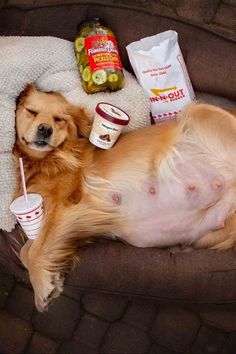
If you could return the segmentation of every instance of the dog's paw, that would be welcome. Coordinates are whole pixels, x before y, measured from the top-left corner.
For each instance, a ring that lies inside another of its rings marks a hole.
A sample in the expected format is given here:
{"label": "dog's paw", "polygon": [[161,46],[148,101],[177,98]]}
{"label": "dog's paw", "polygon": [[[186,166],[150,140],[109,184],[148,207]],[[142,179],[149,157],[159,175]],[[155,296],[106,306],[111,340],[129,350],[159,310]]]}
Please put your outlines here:
{"label": "dog's paw", "polygon": [[43,312],[47,310],[49,305],[52,301],[53,300],[60,296],[63,290],[64,278],[59,272],[54,273],[48,272],[44,272],[44,276],[38,277],[37,276],[37,280],[33,279],[31,279],[32,284],[34,289],[35,297],[35,305],[37,309],[39,312]]}

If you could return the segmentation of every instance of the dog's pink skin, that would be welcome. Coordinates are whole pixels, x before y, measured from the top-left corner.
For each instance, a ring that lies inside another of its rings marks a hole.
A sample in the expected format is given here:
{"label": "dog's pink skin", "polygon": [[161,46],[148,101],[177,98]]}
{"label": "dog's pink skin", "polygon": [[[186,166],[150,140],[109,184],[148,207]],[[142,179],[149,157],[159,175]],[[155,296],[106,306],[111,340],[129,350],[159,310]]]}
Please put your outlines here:
{"label": "dog's pink skin", "polygon": [[122,202],[120,206],[129,220],[129,227],[125,235],[125,240],[133,245],[141,247],[175,245],[177,241],[181,240],[181,243],[189,243],[209,231],[223,227],[225,221],[232,205],[232,199],[227,194],[227,187],[224,178],[212,168],[206,167],[198,162],[186,161],[176,166],[175,177],[171,180],[157,183],[153,183],[153,179],[149,181],[145,181],[141,192],[126,190],[121,191]]}

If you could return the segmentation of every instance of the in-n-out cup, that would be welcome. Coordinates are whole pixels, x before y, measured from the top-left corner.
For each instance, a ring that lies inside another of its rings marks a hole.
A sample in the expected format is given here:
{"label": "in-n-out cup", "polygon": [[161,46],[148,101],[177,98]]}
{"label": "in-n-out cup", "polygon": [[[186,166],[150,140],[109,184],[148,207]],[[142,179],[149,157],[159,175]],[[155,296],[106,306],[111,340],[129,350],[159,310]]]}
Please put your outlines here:
{"label": "in-n-out cup", "polygon": [[36,193],[31,193],[27,195],[27,202],[24,195],[17,198],[11,203],[10,207],[10,211],[16,216],[17,220],[21,226],[25,233],[28,238],[34,240],[38,236],[43,219],[44,215],[43,199],[41,195]]}
{"label": "in-n-out cup", "polygon": [[102,102],[97,104],[95,111],[95,115],[92,129],[89,138],[90,142],[94,145],[100,148],[104,149],[108,149],[112,147],[118,138],[122,130],[129,122],[129,117],[124,111],[117,107],[108,103]]}

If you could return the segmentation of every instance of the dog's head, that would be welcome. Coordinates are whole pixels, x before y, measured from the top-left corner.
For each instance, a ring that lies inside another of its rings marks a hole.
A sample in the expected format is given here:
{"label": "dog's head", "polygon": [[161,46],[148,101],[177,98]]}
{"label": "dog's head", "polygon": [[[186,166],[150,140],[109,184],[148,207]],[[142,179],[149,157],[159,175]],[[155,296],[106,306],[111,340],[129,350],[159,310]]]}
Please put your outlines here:
{"label": "dog's head", "polygon": [[21,93],[17,102],[16,115],[16,123],[17,141],[25,152],[30,156],[39,156],[43,157],[51,151],[53,151],[67,141],[72,141],[81,137],[88,137],[89,133],[91,129],[92,119],[91,115],[85,109],[74,106],[68,103],[66,99],[61,95],[57,93],[52,93],[40,92],[32,85],[28,85],[25,90]]}

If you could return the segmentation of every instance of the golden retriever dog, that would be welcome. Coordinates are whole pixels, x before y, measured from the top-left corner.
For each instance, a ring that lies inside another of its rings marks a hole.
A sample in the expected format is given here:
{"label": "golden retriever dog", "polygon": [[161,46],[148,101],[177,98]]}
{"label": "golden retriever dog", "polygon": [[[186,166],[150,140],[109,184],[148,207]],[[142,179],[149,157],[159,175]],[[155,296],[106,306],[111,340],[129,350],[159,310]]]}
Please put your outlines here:
{"label": "golden retriever dog", "polygon": [[[137,130],[122,135],[111,150],[102,150],[90,144],[88,138],[93,118],[85,109],[71,105],[60,94],[40,92],[30,84],[19,99],[16,111],[16,124],[17,136],[14,151],[15,157],[23,157],[28,191],[39,193],[43,196],[45,208],[45,219],[36,240],[26,242],[21,251],[22,262],[27,267],[34,291],[36,307],[40,311],[44,311],[52,299],[57,297],[62,292],[64,275],[75,263],[79,243],[92,237],[114,236],[132,245],[139,247],[165,247],[176,245],[222,249],[234,247],[236,238],[236,119],[230,112],[208,104],[191,104],[184,109],[177,120]],[[16,195],[22,194],[19,177],[19,188]]]}

